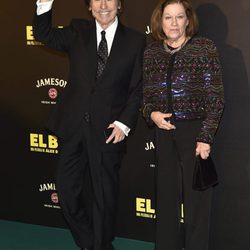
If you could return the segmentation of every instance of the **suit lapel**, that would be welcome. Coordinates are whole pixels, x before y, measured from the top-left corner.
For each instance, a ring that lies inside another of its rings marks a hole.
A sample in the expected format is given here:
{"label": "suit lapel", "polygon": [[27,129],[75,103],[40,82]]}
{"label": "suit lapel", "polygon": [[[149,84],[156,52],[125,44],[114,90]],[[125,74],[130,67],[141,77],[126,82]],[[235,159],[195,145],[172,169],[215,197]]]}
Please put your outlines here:
{"label": "suit lapel", "polygon": [[118,25],[114,38],[110,54],[107,61],[106,66],[101,77],[100,78],[97,82],[97,83],[100,82],[103,77],[108,72],[112,71],[112,69],[115,63],[117,63],[120,57],[122,49],[122,46],[126,43],[124,39],[125,37],[125,32],[124,27],[119,21]]}
{"label": "suit lapel", "polygon": [[95,22],[93,22],[87,31],[87,34],[86,33],[85,36],[87,35],[88,38],[86,41],[86,48],[85,52],[86,60],[85,59],[86,65],[86,73],[87,77],[93,85],[95,82],[96,71],[97,65],[97,43],[96,30],[96,26]]}
{"label": "suit lapel", "polygon": [[118,25],[114,38],[112,46],[109,57],[107,63],[106,68],[108,68],[113,65],[113,63],[117,61],[117,59],[119,59],[123,44],[125,43],[124,38],[125,34],[124,27],[119,21]]}

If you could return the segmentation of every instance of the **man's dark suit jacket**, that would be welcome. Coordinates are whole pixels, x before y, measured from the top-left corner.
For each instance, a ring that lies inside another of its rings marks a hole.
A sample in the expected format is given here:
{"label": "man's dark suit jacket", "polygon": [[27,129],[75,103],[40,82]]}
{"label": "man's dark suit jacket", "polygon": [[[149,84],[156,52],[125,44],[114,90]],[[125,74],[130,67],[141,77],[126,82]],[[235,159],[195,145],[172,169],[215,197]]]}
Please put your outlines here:
{"label": "man's dark suit jacket", "polygon": [[96,140],[103,150],[115,149],[123,150],[124,146],[124,142],[113,145],[105,145],[105,141],[103,132],[108,125],[116,120],[121,122],[133,130],[137,119],[138,111],[141,103],[142,91],[142,57],[145,44],[145,36],[124,26],[119,22],[107,64],[102,76],[99,80],[96,80],[97,54],[96,24],[94,20],[91,21],[87,20],[74,19],[69,26],[62,29],[51,28],[52,10],[39,16],[35,15],[33,26],[34,36],[48,47],[68,53],[70,69],[69,77],[67,87],[62,95],[59,99],[47,123],[47,128],[58,136],[66,140],[70,138],[73,134],[82,124],[86,111],[90,116],[90,121],[91,129]]}

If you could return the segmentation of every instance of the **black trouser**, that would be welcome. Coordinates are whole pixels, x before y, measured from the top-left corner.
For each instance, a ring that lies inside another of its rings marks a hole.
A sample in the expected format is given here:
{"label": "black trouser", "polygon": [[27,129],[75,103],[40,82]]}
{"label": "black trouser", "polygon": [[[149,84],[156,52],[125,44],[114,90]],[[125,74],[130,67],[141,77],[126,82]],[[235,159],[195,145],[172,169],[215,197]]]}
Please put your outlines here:
{"label": "black trouser", "polygon": [[180,210],[182,199],[184,203],[184,220],[185,242],[185,250],[208,250],[209,231],[210,209],[212,190],[211,188],[205,191],[194,191],[192,188],[192,181],[195,162],[195,157],[196,139],[201,127],[201,121],[183,121],[181,122],[175,122],[176,130],[172,130],[168,131],[156,128],[157,175],[156,186],[157,184],[156,209],[157,213],[156,246],[156,250],[181,250],[182,246],[180,217],[182,212]]}
{"label": "black trouser", "polygon": [[76,243],[81,248],[88,248],[92,247],[96,250],[113,250],[112,242],[116,233],[114,231],[115,225],[115,218],[119,185],[119,171],[121,159],[121,153],[113,152],[107,152],[103,153],[96,148],[93,148],[93,138],[91,138],[91,132],[88,122],[83,122],[83,126],[72,137],[69,141],[60,140],[60,152],[57,173],[57,187],[62,210]]}

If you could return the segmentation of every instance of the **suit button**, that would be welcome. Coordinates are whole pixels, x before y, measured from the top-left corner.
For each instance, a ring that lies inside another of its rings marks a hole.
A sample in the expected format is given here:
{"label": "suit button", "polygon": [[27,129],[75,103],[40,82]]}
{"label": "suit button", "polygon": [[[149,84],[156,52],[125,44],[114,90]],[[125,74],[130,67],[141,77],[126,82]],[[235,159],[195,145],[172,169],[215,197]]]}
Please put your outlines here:
{"label": "suit button", "polygon": [[95,93],[95,88],[92,88],[90,92],[91,95]]}
{"label": "suit button", "polygon": [[87,112],[84,113],[84,118],[87,123],[89,123],[90,119],[90,114]]}

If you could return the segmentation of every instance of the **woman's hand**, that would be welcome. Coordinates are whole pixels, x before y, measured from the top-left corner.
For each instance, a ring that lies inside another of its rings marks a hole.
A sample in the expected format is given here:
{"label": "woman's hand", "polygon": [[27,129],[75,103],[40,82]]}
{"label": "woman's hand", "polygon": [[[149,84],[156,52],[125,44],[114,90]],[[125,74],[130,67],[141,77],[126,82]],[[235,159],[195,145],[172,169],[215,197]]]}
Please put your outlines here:
{"label": "woman's hand", "polygon": [[176,129],[176,127],[169,122],[171,121],[166,121],[165,118],[169,118],[173,115],[170,113],[164,113],[157,111],[155,111],[151,113],[151,118],[157,126],[158,128],[166,130]]}
{"label": "woman's hand", "polygon": [[203,159],[207,159],[210,153],[211,147],[209,144],[201,142],[197,142],[196,151],[196,156],[201,155],[199,156]]}

